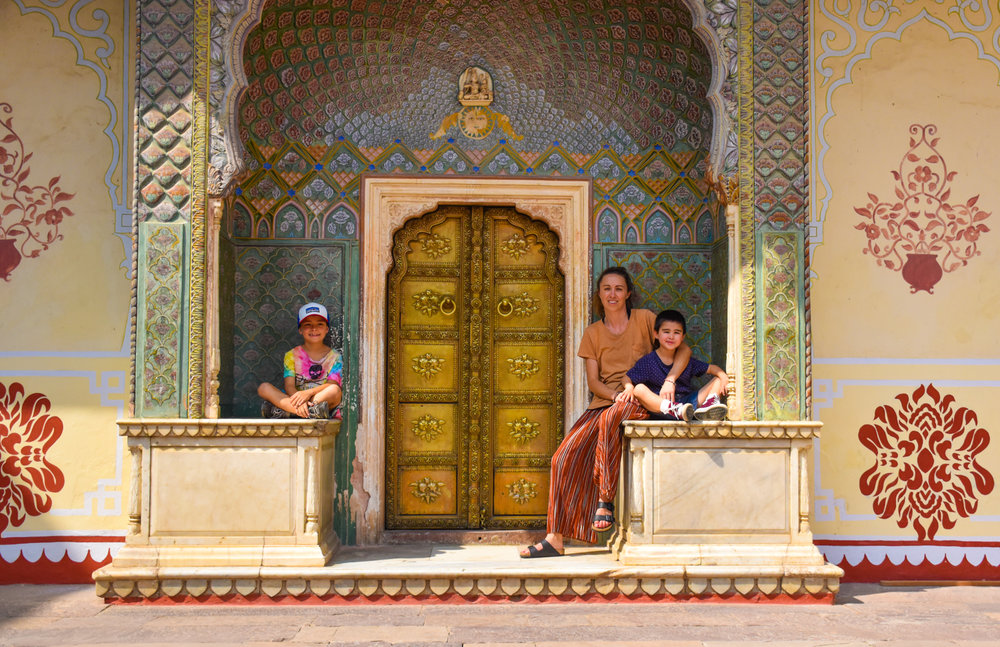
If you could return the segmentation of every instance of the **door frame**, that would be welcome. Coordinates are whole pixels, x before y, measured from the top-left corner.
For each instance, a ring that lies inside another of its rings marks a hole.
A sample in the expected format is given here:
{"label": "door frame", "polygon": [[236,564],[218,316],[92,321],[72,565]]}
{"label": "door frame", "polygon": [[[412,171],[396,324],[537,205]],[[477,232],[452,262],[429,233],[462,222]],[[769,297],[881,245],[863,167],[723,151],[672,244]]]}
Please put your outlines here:
{"label": "door frame", "polygon": [[565,348],[565,422],[568,428],[586,405],[588,392],[584,364],[575,357],[586,326],[590,321],[592,244],[591,209],[592,183],[589,179],[550,179],[455,177],[361,177],[361,256],[360,387],[356,453],[351,480],[354,490],[350,502],[359,544],[379,544],[385,523],[385,376],[387,275],[390,269],[393,235],[409,218],[418,217],[447,204],[512,206],[520,212],[545,222],[559,237],[559,267],[565,278],[566,343]]}

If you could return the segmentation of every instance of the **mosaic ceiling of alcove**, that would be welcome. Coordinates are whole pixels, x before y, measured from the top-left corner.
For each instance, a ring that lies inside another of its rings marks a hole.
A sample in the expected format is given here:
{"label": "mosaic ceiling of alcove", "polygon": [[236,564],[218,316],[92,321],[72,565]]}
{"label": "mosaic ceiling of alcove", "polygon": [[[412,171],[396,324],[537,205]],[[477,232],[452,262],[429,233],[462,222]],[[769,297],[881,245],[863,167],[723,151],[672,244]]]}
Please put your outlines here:
{"label": "mosaic ceiling of alcove", "polygon": [[[691,16],[680,0],[669,0],[654,6],[634,0],[612,4],[602,0],[495,3],[479,0],[431,3],[402,2],[277,0],[264,7],[260,24],[250,32],[243,53],[249,83],[241,103],[241,134],[247,153],[247,169],[235,191],[229,232],[237,239],[310,238],[356,238],[361,173],[592,176],[595,242],[670,243],[709,242],[718,235],[717,204],[705,180],[712,121],[705,95],[712,69],[703,44],[690,28]],[[463,107],[457,102],[459,73],[472,64],[491,72],[494,84],[493,111],[507,116],[517,139],[498,127],[481,139],[466,138],[456,126],[436,141],[430,137],[444,119]]]}
{"label": "mosaic ceiling of alcove", "polygon": [[[517,143],[518,150],[542,151],[555,139],[573,153],[595,153],[605,143],[620,154],[637,154],[659,143],[668,151],[701,150],[710,144],[712,116],[705,98],[712,70],[705,46],[691,28],[692,16],[681,0],[664,0],[654,4],[644,0],[539,0],[534,2],[486,0],[275,0],[264,6],[260,24],[249,33],[244,50],[244,67],[249,83],[240,105],[242,141],[279,147],[286,139],[310,146],[335,144],[340,136],[360,147],[382,146],[397,139],[415,150],[438,147],[429,137],[447,116],[457,111],[458,75],[473,64],[492,74],[496,96],[491,109],[508,117],[515,132],[525,138]],[[490,149],[504,134],[498,128],[484,139],[463,141],[463,149]]]}

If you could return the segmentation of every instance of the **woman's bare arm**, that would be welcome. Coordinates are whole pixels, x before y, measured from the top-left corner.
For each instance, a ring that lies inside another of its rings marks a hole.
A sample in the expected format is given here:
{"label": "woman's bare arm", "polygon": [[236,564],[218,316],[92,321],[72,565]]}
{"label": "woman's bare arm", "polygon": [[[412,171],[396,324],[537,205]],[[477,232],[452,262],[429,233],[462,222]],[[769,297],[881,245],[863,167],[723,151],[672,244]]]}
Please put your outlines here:
{"label": "woman's bare arm", "polygon": [[600,379],[599,367],[596,359],[588,358],[586,361],[586,371],[589,389],[594,395],[613,402],[618,391],[618,384],[613,387],[604,384]]}

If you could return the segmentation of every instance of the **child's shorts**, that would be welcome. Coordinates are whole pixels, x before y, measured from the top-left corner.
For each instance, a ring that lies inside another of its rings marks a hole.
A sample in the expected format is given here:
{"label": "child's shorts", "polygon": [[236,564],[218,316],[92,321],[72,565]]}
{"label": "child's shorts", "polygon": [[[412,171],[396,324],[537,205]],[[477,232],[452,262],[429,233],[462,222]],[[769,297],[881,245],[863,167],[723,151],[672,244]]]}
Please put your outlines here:
{"label": "child's shorts", "polygon": [[679,402],[692,404],[697,409],[699,405],[698,398],[698,391],[694,390]]}

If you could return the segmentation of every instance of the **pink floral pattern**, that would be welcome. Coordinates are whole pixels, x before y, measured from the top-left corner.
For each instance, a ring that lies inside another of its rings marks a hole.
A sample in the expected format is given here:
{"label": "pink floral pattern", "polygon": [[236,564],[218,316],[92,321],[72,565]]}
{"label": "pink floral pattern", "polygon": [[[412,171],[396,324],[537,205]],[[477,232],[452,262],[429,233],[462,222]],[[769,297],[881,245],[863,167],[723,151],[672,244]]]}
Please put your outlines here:
{"label": "pink floral pattern", "polygon": [[957,174],[950,170],[937,150],[936,125],[910,125],[910,148],[904,155],[898,170],[890,172],[896,181],[894,201],[883,201],[873,193],[868,193],[869,204],[854,209],[863,219],[854,228],[865,233],[867,247],[862,251],[875,257],[877,264],[891,270],[902,272],[904,278],[911,286],[911,292],[922,290],[932,293],[934,285],[943,275],[967,264],[971,258],[980,254],[977,246],[981,234],[990,231],[984,221],[992,214],[977,208],[978,194],[962,202],[952,203],[949,184]]}
{"label": "pink floral pattern", "polygon": [[0,534],[8,527],[21,525],[28,516],[36,516],[48,511],[53,503],[48,493],[61,491],[65,480],[62,471],[48,460],[46,453],[62,434],[63,426],[61,419],[48,413],[51,407],[49,399],[40,393],[27,394],[21,383],[14,382],[8,386],[0,382]]}
{"label": "pink floral pattern", "polygon": [[953,529],[957,517],[967,518],[978,509],[978,495],[988,495],[994,488],[994,477],[975,460],[989,444],[989,432],[979,427],[976,413],[965,407],[954,407],[955,399],[952,395],[943,395],[932,385],[920,386],[911,394],[902,393],[896,396],[899,406],[885,405],[876,408],[874,424],[863,425],[858,433],[861,443],[875,455],[875,464],[860,477],[860,490],[865,495],[874,497],[873,510],[881,519],[895,519],[900,529],[912,525],[920,541],[933,539],[940,529]]}
{"label": "pink floral pattern", "polygon": [[[13,128],[13,116],[0,120],[0,278],[9,282],[11,274],[24,257],[34,258],[56,241],[64,238],[58,231],[64,218],[74,214],[63,204],[74,196],[65,192],[59,187],[60,176],[55,176],[44,185],[32,185],[29,180],[30,168],[27,163],[33,155],[26,152],[24,144]],[[0,102],[0,113],[9,115],[12,111],[10,104]]]}

